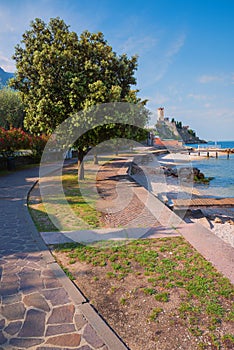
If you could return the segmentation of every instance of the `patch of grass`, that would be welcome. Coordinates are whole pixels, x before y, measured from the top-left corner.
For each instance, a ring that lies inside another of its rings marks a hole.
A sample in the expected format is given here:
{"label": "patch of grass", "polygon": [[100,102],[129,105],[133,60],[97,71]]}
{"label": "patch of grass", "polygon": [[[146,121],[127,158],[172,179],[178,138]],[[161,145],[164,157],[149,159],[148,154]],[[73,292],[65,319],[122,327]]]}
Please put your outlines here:
{"label": "patch of grass", "polygon": [[156,321],[159,315],[163,310],[162,308],[158,307],[156,308],[154,308],[149,316],[149,319],[152,321]]}
{"label": "patch of grass", "polygon": [[209,300],[206,305],[206,311],[208,315],[210,315],[218,317],[222,317],[224,315],[225,311],[224,309],[217,300],[212,301]]}
{"label": "patch of grass", "polygon": [[169,293],[165,292],[160,292],[162,293],[158,293],[155,295],[155,299],[158,301],[163,302],[168,302],[169,300]]}
{"label": "patch of grass", "polygon": [[146,295],[151,295],[156,294],[156,290],[152,288],[144,288],[143,291]]}
{"label": "patch of grass", "polygon": [[120,304],[123,305],[127,304],[126,303],[126,298],[122,297],[120,300]]}
{"label": "patch of grass", "polygon": [[225,345],[227,349],[233,349],[234,347],[234,335],[230,334],[225,334],[221,339],[224,344]]}
{"label": "patch of grass", "polygon": [[106,274],[107,278],[116,278],[116,274],[111,271],[108,271]]}
{"label": "patch of grass", "polygon": [[[93,183],[95,182],[95,178],[94,174],[90,175],[90,174],[87,175],[84,183],[78,183],[77,178],[77,170],[75,166],[69,168],[65,168],[62,177],[62,183],[66,201],[62,200],[62,196],[57,195],[55,196],[51,195],[48,199],[44,199],[44,205],[37,187],[33,190],[29,198],[28,205],[32,218],[38,230],[42,232],[58,231],[57,227],[52,223],[57,221],[59,223],[62,216],[63,228],[65,230],[84,229],[102,227],[101,217],[101,213],[95,209],[95,204],[97,200],[96,194],[92,191]],[[64,209],[67,205],[67,202],[75,215],[65,214],[63,218]],[[57,186],[55,184],[61,180],[54,174],[51,178],[53,182],[53,186]],[[36,204],[34,200],[34,193],[38,193]],[[50,217],[54,218],[52,222]]]}
{"label": "patch of grass", "polygon": [[192,326],[194,327],[190,327],[188,328],[191,334],[197,337],[201,336],[203,332],[202,331],[198,326]]}
{"label": "patch of grass", "polygon": [[[147,294],[147,300],[152,306],[152,313],[146,318],[155,322],[162,311],[159,303],[167,303],[167,309],[174,301],[174,295],[180,298],[179,306],[173,309],[173,318],[171,322],[180,322],[190,332],[191,336],[198,338],[199,347],[206,349],[208,338],[214,349],[218,348],[218,344],[228,344],[233,340],[228,338],[222,339],[218,333],[225,322],[229,324],[234,318],[234,312],[231,308],[231,302],[234,290],[230,282],[215,270],[212,265],[199,254],[181,237],[152,240],[140,240],[130,241],[126,244],[95,246],[85,246],[81,244],[71,243],[57,247],[57,251],[62,251],[71,259],[78,260],[91,266],[96,266],[103,271],[100,277],[103,283],[109,278],[115,286],[112,290],[109,286],[109,292],[118,298],[119,305],[131,306],[131,300],[135,299],[126,295],[129,285],[125,286],[131,273],[135,279],[139,281],[138,291],[143,292],[137,295],[143,298]],[[124,294],[119,295],[120,290],[124,289],[126,287]],[[201,342],[200,336],[204,337]]]}
{"label": "patch of grass", "polygon": [[75,280],[75,278],[69,270],[70,269],[68,269],[64,267],[62,267],[63,270],[70,280],[73,280],[71,281]]}

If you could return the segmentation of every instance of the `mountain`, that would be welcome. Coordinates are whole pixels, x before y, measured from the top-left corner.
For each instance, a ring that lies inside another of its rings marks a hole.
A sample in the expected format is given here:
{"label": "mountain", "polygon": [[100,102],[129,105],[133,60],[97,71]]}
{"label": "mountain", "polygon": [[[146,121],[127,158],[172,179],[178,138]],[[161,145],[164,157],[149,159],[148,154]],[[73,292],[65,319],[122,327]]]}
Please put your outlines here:
{"label": "mountain", "polygon": [[0,66],[0,89],[7,85],[8,80],[14,76],[14,74],[12,73],[5,72]]}

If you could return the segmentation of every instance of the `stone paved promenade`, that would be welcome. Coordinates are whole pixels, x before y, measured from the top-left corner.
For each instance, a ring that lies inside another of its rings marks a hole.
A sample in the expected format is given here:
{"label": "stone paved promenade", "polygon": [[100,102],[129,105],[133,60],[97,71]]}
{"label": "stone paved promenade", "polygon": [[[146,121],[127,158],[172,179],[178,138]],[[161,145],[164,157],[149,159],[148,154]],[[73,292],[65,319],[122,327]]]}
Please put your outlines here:
{"label": "stone paved promenade", "polygon": [[[49,232],[41,233],[44,240],[48,244],[85,241],[90,242],[98,240],[98,236],[102,239],[116,238],[121,239],[125,237],[134,238],[152,238],[169,237],[181,235],[199,252],[209,261],[213,264],[216,269],[234,283],[234,249],[218,237],[210,230],[198,223],[186,223],[177,215],[167,207],[157,198],[143,187],[139,185],[128,176],[126,175],[129,159],[127,158],[122,158],[106,164],[100,167],[97,177],[97,188],[100,195],[100,208],[114,208],[119,206],[119,211],[113,212],[105,216],[106,224],[113,229],[73,231],[67,232]],[[116,229],[121,225],[125,228]]]}
{"label": "stone paved promenade", "polygon": [[125,346],[96,313],[87,301],[68,278],[56,263],[39,236],[32,221],[27,209],[27,194],[39,174],[37,169],[28,169],[0,177],[0,350],[20,350],[24,349],[47,350],[68,349],[91,350],[118,350],[127,349]]}

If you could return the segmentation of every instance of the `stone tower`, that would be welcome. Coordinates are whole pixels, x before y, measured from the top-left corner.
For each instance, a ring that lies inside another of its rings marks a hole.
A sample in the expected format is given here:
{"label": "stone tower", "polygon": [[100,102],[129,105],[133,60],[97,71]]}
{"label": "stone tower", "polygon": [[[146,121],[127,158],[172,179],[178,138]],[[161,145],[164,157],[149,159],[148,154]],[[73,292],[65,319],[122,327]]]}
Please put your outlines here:
{"label": "stone tower", "polygon": [[158,108],[158,121],[164,121],[164,109],[165,108],[162,107]]}

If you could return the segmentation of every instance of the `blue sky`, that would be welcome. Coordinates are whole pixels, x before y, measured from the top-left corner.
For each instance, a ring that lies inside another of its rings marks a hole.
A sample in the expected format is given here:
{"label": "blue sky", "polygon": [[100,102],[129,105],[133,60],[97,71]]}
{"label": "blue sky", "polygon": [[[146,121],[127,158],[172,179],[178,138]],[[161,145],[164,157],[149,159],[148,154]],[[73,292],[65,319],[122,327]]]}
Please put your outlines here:
{"label": "blue sky", "polygon": [[[199,136],[208,140],[234,140],[234,10],[234,0],[123,0],[18,0],[0,0],[0,66],[7,71],[14,71],[14,62],[10,59],[14,51],[14,47],[20,40],[25,30],[29,28],[30,21],[38,17],[48,22],[51,17],[61,17],[71,29],[79,34],[86,29],[92,32],[102,31],[109,43],[117,53],[138,54],[139,58],[138,70],[136,74],[141,97],[149,99],[148,107],[155,112],[158,107],[164,106],[166,115],[182,121],[184,125],[189,125],[196,131]],[[154,116],[150,124],[155,122]]]}

